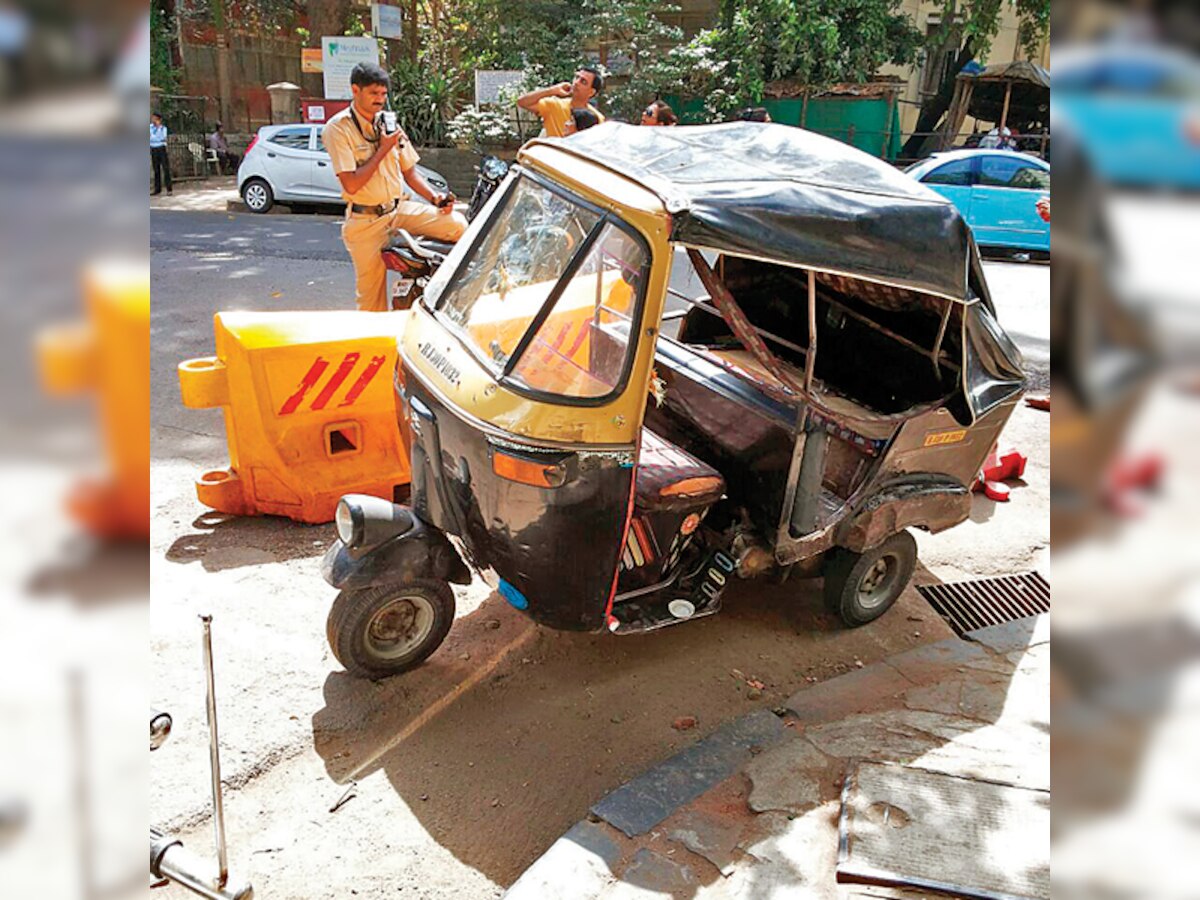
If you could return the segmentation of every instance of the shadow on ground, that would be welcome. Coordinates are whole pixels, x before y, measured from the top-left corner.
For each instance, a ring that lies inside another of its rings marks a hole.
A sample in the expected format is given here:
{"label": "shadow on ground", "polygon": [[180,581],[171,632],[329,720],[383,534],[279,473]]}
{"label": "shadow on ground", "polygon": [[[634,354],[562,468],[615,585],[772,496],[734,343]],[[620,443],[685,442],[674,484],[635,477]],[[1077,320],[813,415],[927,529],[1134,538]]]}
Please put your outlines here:
{"label": "shadow on ground", "polygon": [[[638,637],[556,632],[536,627],[493,594],[477,611],[456,621],[447,643],[420,670],[375,685],[332,673],[324,686],[326,706],[313,717],[314,744],[333,780],[344,782],[383,769],[393,787],[430,835],[459,859],[500,885],[509,885],[598,799],[655,763],[746,712],[777,707],[801,687],[952,633],[911,587],[883,620],[849,631],[823,609],[819,581],[796,581],[780,585],[739,583],[730,588],[720,614]],[[686,715],[698,719],[695,729],[678,731],[672,725]],[[431,716],[422,712],[448,694],[454,697]]]}
{"label": "shadow on ground", "polygon": [[171,562],[183,564],[199,562],[207,572],[216,572],[259,564],[311,558],[322,555],[330,544],[332,525],[306,525],[287,519],[272,516],[250,517],[229,516],[215,511],[202,514],[191,523],[192,531],[177,538],[166,551],[165,558]]}
{"label": "shadow on ground", "polygon": [[149,560],[146,544],[138,541],[106,541],[84,534],[77,534],[65,541],[57,555],[36,570],[26,584],[26,592],[35,599],[65,597],[83,607],[99,606],[134,601],[145,602],[149,595]]}

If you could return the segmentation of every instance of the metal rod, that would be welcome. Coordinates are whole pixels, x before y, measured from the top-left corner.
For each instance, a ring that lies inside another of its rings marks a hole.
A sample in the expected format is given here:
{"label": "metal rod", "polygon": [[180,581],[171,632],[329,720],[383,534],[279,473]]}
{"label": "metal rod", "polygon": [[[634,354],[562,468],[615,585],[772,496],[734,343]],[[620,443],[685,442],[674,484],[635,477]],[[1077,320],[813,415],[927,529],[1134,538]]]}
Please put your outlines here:
{"label": "metal rod", "polygon": [[806,394],[811,395],[817,348],[816,285],[815,272],[809,268],[808,275],[808,326],[809,334],[808,351],[805,355],[805,364],[804,387]]}
{"label": "metal rod", "polygon": [[[752,329],[759,335],[801,355],[807,356],[807,350],[800,346],[760,327],[751,324]],[[716,309],[705,305],[696,299],[688,297],[681,293],[668,289],[668,293],[673,295],[689,303],[692,307],[712,316],[724,320],[724,316]],[[685,316],[687,311],[678,310],[663,314],[662,319],[666,320]]]}
{"label": "metal rod", "polygon": [[939,361],[943,341],[947,328],[952,308],[949,304],[946,304],[943,313],[937,337],[931,355],[931,359],[934,365],[936,377],[941,380],[941,372]]}
{"label": "metal rod", "polygon": [[72,668],[68,673],[69,707],[74,769],[74,793],[78,830],[78,845],[81,886],[81,897],[86,900],[96,897],[95,835],[92,820],[91,794],[87,764],[90,757],[87,744],[85,700],[84,693],[85,687],[82,672]]}
{"label": "metal rod", "polygon": [[[856,320],[924,356],[928,356],[930,351],[920,346],[914,342],[877,323],[838,300],[826,294],[822,298],[832,305],[837,307]],[[946,365],[955,370],[959,368],[951,359],[947,358],[942,360]]]}
{"label": "metal rod", "polygon": [[223,810],[219,752],[219,745],[211,635],[211,615],[200,615],[203,630],[202,645],[207,694],[207,718],[210,742],[210,761],[212,785],[213,816],[218,868],[217,889],[224,888],[228,880],[228,862]]}
{"label": "metal rod", "polygon": [[253,900],[253,889],[250,883],[237,879],[218,885],[214,884],[214,875],[211,862],[201,859],[192,853],[174,836],[159,832],[152,828],[150,836],[150,873],[157,878],[168,878],[207,900]]}

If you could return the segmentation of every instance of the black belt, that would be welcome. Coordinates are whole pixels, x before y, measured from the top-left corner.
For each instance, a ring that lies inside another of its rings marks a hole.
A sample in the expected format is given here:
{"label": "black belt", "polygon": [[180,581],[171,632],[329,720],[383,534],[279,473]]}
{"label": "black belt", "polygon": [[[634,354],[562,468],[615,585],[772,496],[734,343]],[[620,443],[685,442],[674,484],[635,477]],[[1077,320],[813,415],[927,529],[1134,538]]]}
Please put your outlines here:
{"label": "black belt", "polygon": [[353,213],[368,213],[373,214],[378,217],[385,215],[398,207],[400,200],[395,198],[390,206],[384,205],[363,205],[351,203],[350,208]]}

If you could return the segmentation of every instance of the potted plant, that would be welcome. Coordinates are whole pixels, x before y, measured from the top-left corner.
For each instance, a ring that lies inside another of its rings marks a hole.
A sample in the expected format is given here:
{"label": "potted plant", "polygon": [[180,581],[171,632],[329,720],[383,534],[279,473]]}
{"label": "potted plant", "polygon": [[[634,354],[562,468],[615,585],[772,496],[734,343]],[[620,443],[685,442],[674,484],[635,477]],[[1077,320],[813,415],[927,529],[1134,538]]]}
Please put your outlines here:
{"label": "potted plant", "polygon": [[507,114],[496,109],[469,106],[447,124],[447,136],[459,149],[498,148],[513,143],[517,137],[515,128]]}

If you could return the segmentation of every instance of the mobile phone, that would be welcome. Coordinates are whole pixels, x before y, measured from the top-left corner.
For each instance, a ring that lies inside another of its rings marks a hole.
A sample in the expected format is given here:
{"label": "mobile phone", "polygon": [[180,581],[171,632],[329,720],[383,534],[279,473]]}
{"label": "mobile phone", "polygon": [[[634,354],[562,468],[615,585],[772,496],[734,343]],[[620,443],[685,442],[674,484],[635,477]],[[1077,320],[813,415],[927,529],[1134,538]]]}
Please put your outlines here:
{"label": "mobile phone", "polygon": [[384,135],[390,135],[399,130],[397,114],[391,110],[382,110],[379,114],[379,119],[377,125],[379,132]]}

